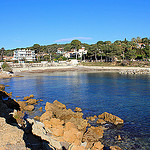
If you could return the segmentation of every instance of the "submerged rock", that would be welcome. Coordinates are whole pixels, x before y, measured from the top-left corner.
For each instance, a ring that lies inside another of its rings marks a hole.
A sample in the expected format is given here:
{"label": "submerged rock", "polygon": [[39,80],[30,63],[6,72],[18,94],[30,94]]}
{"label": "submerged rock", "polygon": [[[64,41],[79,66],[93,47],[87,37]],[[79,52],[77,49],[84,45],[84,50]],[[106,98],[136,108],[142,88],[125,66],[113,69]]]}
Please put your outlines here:
{"label": "submerged rock", "polygon": [[100,142],[95,142],[93,148],[92,146],[91,150],[103,150],[104,145]]}
{"label": "submerged rock", "polygon": [[73,110],[76,112],[82,112],[82,109],[78,107],[77,107]]}
{"label": "submerged rock", "polygon": [[95,122],[98,124],[106,124],[106,120],[105,122],[103,119],[99,119]]}
{"label": "submerged rock", "polygon": [[98,118],[104,119],[104,121],[112,123],[115,125],[123,124],[124,122],[122,119],[116,116],[106,112],[104,112],[104,113],[98,116]]}
{"label": "submerged rock", "polygon": [[32,105],[26,105],[28,106],[24,107],[24,110],[27,111],[33,111],[34,110],[34,106]]}
{"label": "submerged rock", "polygon": [[120,147],[116,146],[110,146],[110,150],[122,150]]}
{"label": "submerged rock", "polygon": [[36,104],[37,102],[37,100],[35,99],[29,99],[26,101],[28,105]]}

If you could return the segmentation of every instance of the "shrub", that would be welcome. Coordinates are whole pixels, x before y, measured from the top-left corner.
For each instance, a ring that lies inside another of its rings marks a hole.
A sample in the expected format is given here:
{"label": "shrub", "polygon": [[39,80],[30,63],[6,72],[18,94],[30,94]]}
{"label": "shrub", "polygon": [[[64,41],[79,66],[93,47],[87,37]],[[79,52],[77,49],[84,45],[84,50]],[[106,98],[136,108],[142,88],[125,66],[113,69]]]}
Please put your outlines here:
{"label": "shrub", "polygon": [[12,72],[12,70],[10,66],[5,62],[4,62],[2,66],[4,72],[5,71]]}

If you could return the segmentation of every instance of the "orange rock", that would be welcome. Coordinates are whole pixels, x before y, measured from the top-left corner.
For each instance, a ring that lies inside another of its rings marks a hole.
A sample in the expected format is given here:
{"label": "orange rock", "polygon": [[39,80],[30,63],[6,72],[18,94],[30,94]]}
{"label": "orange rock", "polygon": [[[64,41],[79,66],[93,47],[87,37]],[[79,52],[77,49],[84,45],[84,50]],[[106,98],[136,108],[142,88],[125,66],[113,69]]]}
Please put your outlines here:
{"label": "orange rock", "polygon": [[110,146],[110,150],[122,150],[120,147],[116,146]]}
{"label": "orange rock", "polygon": [[38,120],[39,122],[40,118],[39,116],[35,116],[34,119],[34,120]]}
{"label": "orange rock", "polygon": [[91,122],[92,121],[95,121],[96,118],[94,117],[90,117]]}
{"label": "orange rock", "polygon": [[48,102],[47,101],[45,108],[46,111],[53,111],[54,106],[52,105],[54,104],[52,104]]}
{"label": "orange rock", "polygon": [[42,111],[42,107],[40,107],[39,109],[40,113]]}
{"label": "orange rock", "polygon": [[96,123],[99,124],[106,124],[106,122],[102,119],[98,119]]}
{"label": "orange rock", "polygon": [[77,128],[77,126],[76,126],[72,123],[71,122],[67,122],[65,125],[65,129],[64,130],[66,131],[71,129],[72,128]]}
{"label": "orange rock", "polygon": [[64,124],[64,121],[56,118],[51,118],[50,121],[50,125],[51,123],[52,127],[61,126]]}
{"label": "orange rock", "polygon": [[106,112],[104,112],[104,113],[98,116],[98,118],[100,118],[104,119],[104,121],[112,123],[116,125],[121,124],[125,123],[124,122],[122,119],[116,116]]}
{"label": "orange rock", "polygon": [[104,130],[103,132],[102,127],[97,127],[91,126],[85,134],[84,134],[83,138],[83,142],[86,142],[84,141],[89,142],[95,142],[99,140],[99,139],[103,137]]}
{"label": "orange rock", "polygon": [[93,144],[95,145],[90,149],[93,150],[103,150],[104,145],[102,144],[100,143],[102,142],[97,142]]}
{"label": "orange rock", "polygon": [[76,112],[82,112],[82,109],[78,107],[77,107],[73,110]]}
{"label": "orange rock", "polygon": [[28,96],[26,96],[26,98],[25,96],[23,100],[27,100],[31,98]]}
{"label": "orange rock", "polygon": [[32,98],[34,97],[34,96],[33,94],[28,97]]}
{"label": "orange rock", "polygon": [[52,135],[57,136],[61,136],[62,138],[64,131],[64,127],[62,126],[57,126],[53,128],[51,128],[52,134]]}
{"label": "orange rock", "polygon": [[24,101],[21,101],[17,102],[22,110],[24,110],[24,109],[26,106],[26,102]]}
{"label": "orange rock", "polygon": [[35,99],[28,99],[26,102],[31,105],[34,104],[36,104],[37,100]]}
{"label": "orange rock", "polygon": [[60,102],[56,100],[53,102],[54,105],[61,109],[66,109],[66,106]]}
{"label": "orange rock", "polygon": [[26,105],[28,106],[24,107],[24,110],[29,111],[33,111],[34,110],[34,106],[32,105]]}
{"label": "orange rock", "polygon": [[44,122],[46,120],[50,120],[51,119],[53,115],[51,111],[47,111],[41,115],[40,120],[42,122]]}
{"label": "orange rock", "polygon": [[51,125],[49,120],[44,120],[43,122],[45,126],[45,129],[51,129],[52,126]]}
{"label": "orange rock", "polygon": [[82,133],[75,128],[71,128],[70,130],[64,131],[63,139],[67,142],[72,143],[76,142],[74,141],[76,140],[80,140],[81,141],[83,134],[84,133]]}

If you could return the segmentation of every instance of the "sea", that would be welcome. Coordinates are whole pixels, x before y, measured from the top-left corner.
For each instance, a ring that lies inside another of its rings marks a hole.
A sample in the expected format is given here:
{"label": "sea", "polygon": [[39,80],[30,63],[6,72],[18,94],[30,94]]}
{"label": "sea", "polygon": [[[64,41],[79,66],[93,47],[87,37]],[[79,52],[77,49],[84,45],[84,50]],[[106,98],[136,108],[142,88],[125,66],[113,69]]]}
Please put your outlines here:
{"label": "sea", "polygon": [[[150,150],[150,75],[122,75],[116,72],[90,72],[68,71],[69,72],[37,73],[27,73],[22,77],[13,78],[9,79],[0,79],[0,83],[7,85],[6,90],[8,92],[12,92],[12,98],[18,100],[23,100],[24,97],[33,94],[35,99],[43,99],[35,107],[35,111],[28,113],[30,118],[32,118],[37,115],[41,115],[45,111],[44,107],[47,101],[51,103],[55,100],[57,100],[64,104],[69,108],[73,110],[77,107],[81,107],[84,114],[84,118],[91,116],[98,115],[102,114],[103,112],[107,112],[117,116],[124,120],[124,125],[118,128],[112,126],[104,132],[104,136],[101,142],[107,146],[116,145],[120,146],[124,150]],[[117,139],[118,134],[121,136],[121,140],[119,142]],[[42,112],[37,110],[41,107],[43,108]]]}

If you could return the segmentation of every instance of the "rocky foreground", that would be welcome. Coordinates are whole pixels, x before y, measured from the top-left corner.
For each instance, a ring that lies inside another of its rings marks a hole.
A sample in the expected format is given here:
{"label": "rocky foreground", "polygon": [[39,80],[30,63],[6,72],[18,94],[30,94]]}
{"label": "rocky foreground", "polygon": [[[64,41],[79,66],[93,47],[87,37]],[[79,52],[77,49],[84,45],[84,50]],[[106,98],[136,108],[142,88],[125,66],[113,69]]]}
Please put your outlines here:
{"label": "rocky foreground", "polygon": [[[38,101],[35,99],[33,99],[33,95],[28,96],[24,98],[24,101],[20,101],[18,102],[8,97],[12,94],[2,91],[5,89],[1,84],[0,89],[1,89],[0,94],[0,149],[4,149],[15,150],[19,149],[22,150],[30,149],[41,150],[101,150],[106,149],[105,145],[101,144],[101,140],[106,129],[103,125],[107,123],[113,124],[115,126],[121,125],[125,122],[118,117],[113,115],[106,112],[97,116],[92,116],[85,119],[83,117],[82,109],[77,107],[72,111],[71,109],[67,109],[65,105],[56,100],[52,103],[47,102],[45,108],[45,112],[40,117],[36,115],[35,119],[31,119],[27,118],[25,112],[32,111],[34,110],[34,106]],[[112,145],[108,148],[111,150],[122,150],[117,146]],[[4,96],[8,98],[7,100],[3,100]],[[120,137],[117,138],[120,140]]]}

